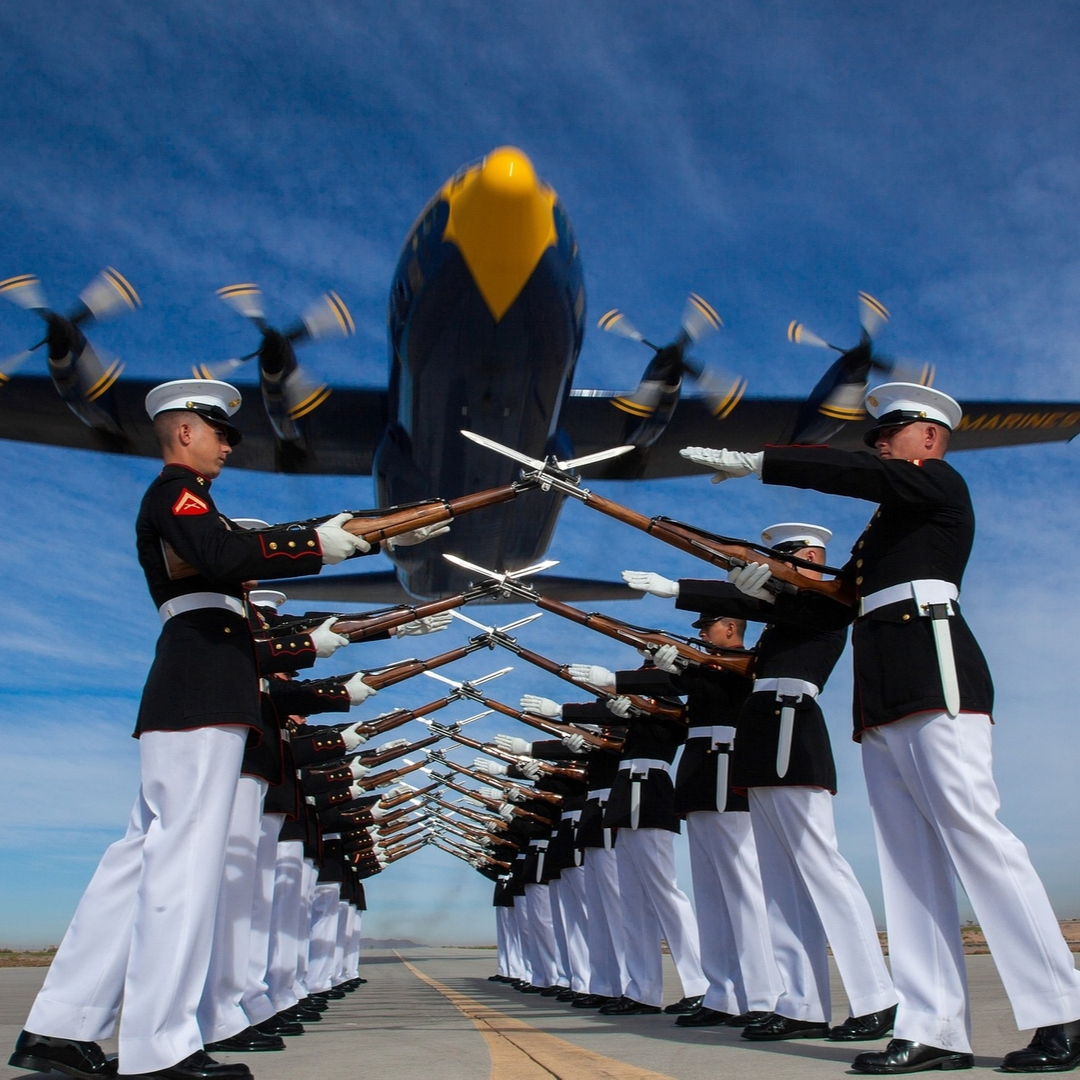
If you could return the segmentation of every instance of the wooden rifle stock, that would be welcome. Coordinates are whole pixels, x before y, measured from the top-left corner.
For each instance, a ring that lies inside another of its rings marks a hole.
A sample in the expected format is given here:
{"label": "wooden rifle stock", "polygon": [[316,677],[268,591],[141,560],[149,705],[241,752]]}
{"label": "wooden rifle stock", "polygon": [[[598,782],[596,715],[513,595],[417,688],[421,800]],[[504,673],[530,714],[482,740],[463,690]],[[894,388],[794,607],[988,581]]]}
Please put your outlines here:
{"label": "wooden rifle stock", "polygon": [[426,737],[402,747],[385,751],[367,758],[364,757],[362,752],[359,756],[362,764],[370,768],[377,767],[387,762],[403,756],[440,740],[444,736],[440,734]]}
{"label": "wooden rifle stock", "polygon": [[[519,757],[496,746],[482,743],[449,731],[442,729],[450,739],[468,747],[487,753],[505,762],[515,765],[519,764]],[[538,759],[530,759],[535,761],[545,775],[564,777],[570,779],[583,781],[588,778],[586,770],[569,766],[560,766]]]}
{"label": "wooden rifle stock", "polygon": [[581,736],[586,745],[598,749],[620,752],[625,738],[612,735],[601,735],[586,731],[571,724],[559,724],[538,715],[520,711],[493,699],[477,695],[473,698],[485,706],[506,716],[519,720],[527,725],[561,739],[568,734],[576,734]]}
{"label": "wooden rifle stock", "polygon": [[414,798],[418,798],[435,790],[440,786],[437,782],[416,791],[403,792],[390,798],[380,798],[379,801],[383,809],[389,809],[398,806],[402,803]]}
{"label": "wooden rifle stock", "polygon": [[447,810],[467,817],[483,826],[487,830],[495,829],[503,831],[506,827],[506,822],[502,819],[483,814],[464,806],[451,804],[437,797],[433,797],[432,801]]}
{"label": "wooden rifle stock", "polygon": [[412,831],[399,835],[394,836],[392,839],[378,841],[377,846],[384,849],[395,848],[423,832],[426,826],[421,826]]}
{"label": "wooden rifle stock", "polygon": [[[493,809],[497,810],[506,800],[492,799],[473,789],[469,789],[448,779],[443,780],[446,786]],[[544,825],[553,825],[552,820],[527,810],[517,805],[508,803],[513,816],[525,817]],[[471,776],[472,774],[458,766],[452,766],[450,762],[443,763]],[[486,783],[488,778],[484,777],[482,781]]]}
{"label": "wooden rifle stock", "polygon": [[367,736],[384,734],[426,714],[444,708],[457,699],[453,696],[447,696],[415,709],[401,709],[395,710],[383,717],[364,723],[360,731]]}
{"label": "wooden rifle stock", "polygon": [[715,648],[698,648],[658,630],[638,628],[607,615],[595,612],[584,612],[568,604],[537,595],[533,601],[543,609],[637,649],[667,645],[676,646],[679,657],[690,665],[729,671],[747,678],[752,678],[755,655],[744,650],[726,650]]}
{"label": "wooden rifle stock", "polygon": [[381,773],[366,776],[354,783],[364,790],[369,790],[408,774],[423,766],[424,761],[420,761],[394,770],[387,770]]}
{"label": "wooden rifle stock", "polygon": [[[432,670],[461,659],[480,648],[490,647],[485,640],[472,639],[469,643],[427,659],[408,659],[397,662],[385,668],[369,672],[354,672],[363,675],[363,681],[373,689],[379,690],[411,678],[425,671]],[[338,682],[352,676],[338,676]]]}
{"label": "wooden rifle stock", "polygon": [[345,530],[373,545],[419,528],[446,523],[464,514],[513,500],[523,490],[536,486],[534,482],[523,480],[514,483],[465,495],[449,500],[435,499],[396,509],[392,508],[381,511],[360,511],[342,525]]}
{"label": "wooden rifle stock", "polygon": [[443,763],[481,783],[501,788],[505,790],[515,788],[526,793],[529,798],[534,798],[558,807],[563,801],[562,796],[555,793],[532,788],[523,787],[521,782],[485,773],[479,773],[459,764],[452,762],[445,758],[439,758]]}

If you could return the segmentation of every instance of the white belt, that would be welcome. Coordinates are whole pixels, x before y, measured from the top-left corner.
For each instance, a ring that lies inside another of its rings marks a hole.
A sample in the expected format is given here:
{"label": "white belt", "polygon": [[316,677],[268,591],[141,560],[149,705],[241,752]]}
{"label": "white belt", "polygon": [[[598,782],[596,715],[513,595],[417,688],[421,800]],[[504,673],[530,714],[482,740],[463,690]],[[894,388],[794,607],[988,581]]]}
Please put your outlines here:
{"label": "white belt", "polygon": [[901,583],[875,592],[861,598],[859,605],[859,615],[863,616],[882,607],[907,600],[916,599],[919,604],[939,604],[950,603],[958,599],[959,591],[956,585],[947,581],[936,579],[922,579]]}
{"label": "white belt", "polygon": [[715,745],[733,743],[735,736],[735,727],[727,725],[719,725],[715,726],[707,726],[691,727],[687,734],[687,739],[704,738],[708,739]]}
{"label": "white belt", "polygon": [[808,697],[812,699],[816,698],[820,692],[818,687],[814,684],[803,680],[786,678],[764,678],[755,680],[751,693],[764,692],[775,692],[778,700],[784,697],[792,697],[797,698]]}
{"label": "white belt", "polygon": [[619,772],[628,771],[632,774],[645,774],[652,770],[658,770],[670,774],[671,764],[661,759],[649,759],[638,758],[634,759],[628,759],[620,762],[618,768]]}
{"label": "white belt", "polygon": [[611,790],[610,787],[603,789],[596,789],[588,791],[587,796],[588,801],[594,799],[602,803],[606,803],[610,797]]}
{"label": "white belt", "polygon": [[215,608],[229,610],[243,617],[245,613],[244,605],[242,601],[230,595],[210,592],[197,592],[179,596],[167,602],[159,607],[159,615],[163,624],[176,615],[194,610]]}
{"label": "white belt", "polygon": [[323,841],[330,840],[337,840],[341,839],[341,833],[324,833],[322,837]]}
{"label": "white belt", "polygon": [[581,809],[567,811],[567,810],[562,811],[561,817],[560,821],[568,821],[576,824],[580,819],[582,813]]}

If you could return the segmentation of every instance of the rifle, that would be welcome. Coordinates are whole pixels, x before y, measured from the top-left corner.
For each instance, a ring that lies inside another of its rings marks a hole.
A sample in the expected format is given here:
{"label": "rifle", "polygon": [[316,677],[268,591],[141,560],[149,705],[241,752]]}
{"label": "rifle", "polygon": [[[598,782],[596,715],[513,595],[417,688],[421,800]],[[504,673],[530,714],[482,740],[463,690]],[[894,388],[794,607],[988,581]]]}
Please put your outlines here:
{"label": "rifle", "polygon": [[384,716],[374,718],[370,721],[365,721],[359,731],[369,737],[384,734],[414,719],[418,719],[427,713],[437,711],[451,704],[459,698],[451,695],[426,704],[415,709],[397,709],[392,711]]}
{"label": "rifle", "polygon": [[[445,752],[435,751],[427,751],[429,759],[437,761],[485,785],[497,787],[509,792],[516,790],[522,792],[525,797],[546,802],[556,807],[560,806],[563,800],[561,795],[535,788],[524,787],[520,782],[485,773],[479,773],[452,761],[445,756]],[[507,797],[507,802],[514,802]]]}
{"label": "rifle", "polygon": [[[459,856],[468,862],[474,859],[480,860],[489,865],[497,865],[509,870],[512,864],[495,858],[481,849],[476,849],[460,844],[446,836],[439,834],[439,838],[453,849],[448,853],[460,852]],[[440,846],[439,840],[435,840],[436,846]]]}
{"label": "rifle", "polygon": [[426,826],[421,824],[420,827],[400,835],[397,835],[389,839],[382,839],[377,842],[377,846],[383,849],[393,849],[423,832]]}
{"label": "rifle", "polygon": [[426,672],[428,676],[455,687],[457,696],[468,698],[482,704],[487,708],[517,720],[560,739],[570,733],[579,734],[586,744],[596,749],[608,750],[620,752],[625,738],[621,736],[595,734],[569,724],[558,724],[535,714],[522,712],[494,699],[485,697],[474,688],[481,680],[473,680],[466,682],[456,682],[432,672]]}
{"label": "rifle", "polygon": [[495,576],[492,580],[473,585],[460,593],[429,602],[417,604],[406,604],[343,616],[336,616],[332,613],[308,613],[299,618],[280,622],[271,631],[272,636],[305,632],[315,628],[328,618],[336,617],[330,629],[349,638],[350,642],[368,640],[405,623],[450,610],[499,591],[506,580],[516,580],[550,568],[558,564],[558,560],[546,560],[534,565]]}
{"label": "rifle", "polygon": [[429,815],[425,812],[426,808],[421,808],[421,814],[417,817],[403,817],[394,821],[388,825],[383,820],[376,823],[376,827],[380,836],[385,838],[426,820]]}
{"label": "rifle", "polygon": [[[496,746],[483,743],[463,736],[432,721],[426,721],[433,731],[438,731],[445,737],[462,745],[481,751],[509,764],[520,765],[519,757]],[[581,781],[587,780],[587,770],[573,766],[560,766],[539,759],[529,758],[537,764],[543,774]]]}
{"label": "rifle", "polygon": [[504,831],[507,826],[503,819],[486,815],[460,804],[453,804],[432,795],[427,801],[432,802],[451,812],[465,816],[479,823],[486,830]]}
{"label": "rifle", "polygon": [[423,767],[423,761],[411,762],[406,761],[404,766],[397,769],[387,770],[381,773],[366,776],[359,780],[354,781],[354,784],[364,790],[369,790],[390,782],[415,770]]}
{"label": "rifle", "polygon": [[575,679],[569,672],[569,665],[561,665],[543,655],[524,648],[515,639],[504,632],[508,628],[486,627],[458,611],[453,611],[452,616],[486,631],[490,640],[541,669],[585,690],[592,695],[605,700],[612,700],[620,696],[628,698],[631,703],[630,716],[645,716],[668,719],[677,722],[685,722],[685,709],[661,705],[649,698],[637,695],[621,695],[614,691]]}
{"label": "rifle", "polygon": [[[490,809],[497,809],[505,803],[509,805],[513,816],[525,817],[546,826],[550,826],[554,823],[550,820],[516,805],[508,803],[504,800],[492,799],[473,789],[469,789],[456,783],[451,776],[429,771],[431,775],[436,777],[448,787]],[[453,763],[445,762],[448,766]]]}
{"label": "rifle", "polygon": [[[586,612],[565,603],[542,596],[531,586],[523,586],[511,581],[505,581],[501,589],[507,594],[527,600],[546,610],[572,622],[584,626],[639,650],[650,650],[663,645],[674,645],[678,652],[676,663],[683,667],[701,667],[729,671],[751,679],[756,656],[744,649],[728,649],[699,642],[695,644],[686,638],[657,629],[638,627],[599,612]],[[454,556],[443,556],[456,565],[475,571],[489,573]]]}
{"label": "rifle", "polygon": [[[750,541],[718,535],[664,516],[647,517],[581,486],[580,477],[569,471],[570,462],[534,459],[474,433],[461,431],[466,438],[527,466],[520,479],[538,484],[543,491],[554,489],[579,500],[588,507],[651,535],[674,547],[723,569],[733,569],[751,562],[765,562],[773,575],[765,586],[775,593],[818,592],[848,607],[855,602],[855,588],[844,571],[797,559],[771,548]],[[795,566],[834,575],[834,580],[816,580],[797,574]]]}
{"label": "rifle", "polygon": [[379,802],[382,809],[391,809],[410,799],[422,797],[435,790],[440,786],[437,782],[421,789],[412,789],[398,794],[389,798],[380,797]]}

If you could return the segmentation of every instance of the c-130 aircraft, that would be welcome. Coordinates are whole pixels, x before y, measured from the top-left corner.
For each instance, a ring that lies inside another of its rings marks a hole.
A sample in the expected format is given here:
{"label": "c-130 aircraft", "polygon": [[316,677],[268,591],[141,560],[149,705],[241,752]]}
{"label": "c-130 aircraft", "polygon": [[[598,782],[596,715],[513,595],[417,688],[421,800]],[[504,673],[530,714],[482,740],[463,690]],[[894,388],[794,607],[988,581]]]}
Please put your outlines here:
{"label": "c-130 aircraft", "polygon": [[[691,475],[701,470],[677,454],[687,444],[757,450],[770,443],[813,442],[858,449],[867,423],[860,404],[868,381],[896,369],[873,351],[872,334],[889,314],[875,298],[860,293],[862,335],[849,350],[830,345],[796,322],[788,329],[791,341],[834,349],[839,355],[807,398],[748,396],[744,379],[721,376],[690,358],[690,345],[721,323],[707,300],[691,295],[678,337],[666,346],[651,345],[618,310],[602,316],[600,327],[647,344],[654,354],[634,392],[575,389],[572,381],[585,330],[585,294],[578,245],[563,205],[522,151],[505,146],[456,172],[429,202],[406,237],[390,289],[388,320],[390,371],[386,388],[315,385],[297,363],[294,346],[319,337],[348,336],[353,327],[346,306],[331,292],[310,307],[297,327],[280,333],[266,322],[257,285],[243,284],[218,290],[223,300],[254,321],[262,336],[259,348],[243,360],[257,359],[263,410],[244,410],[244,437],[229,466],[254,470],[374,476],[379,506],[453,497],[512,482],[519,466],[461,437],[466,429],[534,458],[572,458],[627,444],[634,450],[584,470],[586,476],[626,480]],[[136,292],[118,272],[108,269],[86,288],[76,309],[65,317],[48,310],[37,279],[27,274],[0,282],[0,294],[41,315],[48,324],[47,341],[65,340],[68,356],[49,363],[49,375],[15,375],[29,352],[0,363],[0,438],[155,457],[158,449],[142,401],[155,381],[122,378],[120,367],[102,362],[80,328],[138,305]],[[444,551],[465,552],[478,564],[502,570],[538,561],[551,541],[564,495],[538,490],[459,519],[448,537],[390,552],[395,570],[289,581],[289,594],[299,598],[381,602],[445,595],[465,586],[463,572],[441,557]],[[964,401],[964,420],[951,442],[953,451],[1072,439],[1080,430],[1080,403]],[[565,599],[622,599],[632,595],[621,583],[545,577],[545,593]],[[242,359],[195,371],[197,375],[226,378]],[[696,394],[683,394],[687,375],[698,384]],[[893,376],[927,380],[927,371]]]}

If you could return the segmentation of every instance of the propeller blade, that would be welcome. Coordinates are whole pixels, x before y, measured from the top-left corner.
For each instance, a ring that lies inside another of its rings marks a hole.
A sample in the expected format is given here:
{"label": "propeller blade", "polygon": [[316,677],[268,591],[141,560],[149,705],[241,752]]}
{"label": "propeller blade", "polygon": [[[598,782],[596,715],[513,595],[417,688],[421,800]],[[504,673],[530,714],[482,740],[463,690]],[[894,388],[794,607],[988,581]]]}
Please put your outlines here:
{"label": "propeller blade", "polygon": [[331,291],[325,293],[310,305],[303,313],[301,317],[309,339],[313,341],[349,338],[355,333],[355,324],[345,304],[337,294]]}
{"label": "propeller blade", "polygon": [[601,329],[629,339],[641,342],[645,342],[643,335],[633,326],[622,312],[617,309],[612,309],[603,315],[598,321],[597,326]]}
{"label": "propeller blade", "polygon": [[890,315],[888,309],[875,298],[866,292],[859,291],[858,295],[860,318],[860,323],[868,336],[874,337],[882,325],[889,321]]}
{"label": "propeller blade", "polygon": [[740,376],[730,374],[714,368],[704,368],[692,373],[700,392],[712,414],[719,419],[725,419],[739,403],[748,386],[748,380]]}
{"label": "propeller blade", "polygon": [[682,317],[682,327],[688,337],[695,342],[699,341],[705,336],[723,327],[722,319],[711,305],[696,293],[689,293],[687,304]]}
{"label": "propeller blade", "polygon": [[293,421],[299,420],[324,404],[333,391],[326,383],[316,383],[307,377],[305,369],[298,365],[296,369],[288,378],[285,385],[285,396],[289,419]]}
{"label": "propeller blade", "polygon": [[197,379],[218,380],[231,373],[259,354],[256,352],[243,357],[233,358],[211,364],[192,365],[192,374]]}
{"label": "propeller blade", "polygon": [[[80,300],[95,321],[102,322],[134,310],[141,306],[141,300],[133,287],[118,271],[111,267],[107,267],[86,285],[79,295]],[[73,321],[79,321],[77,317],[73,317]]]}
{"label": "propeller blade", "polygon": [[800,322],[793,320],[789,325],[787,333],[788,340],[797,344],[823,348],[836,348],[822,338],[810,331]]}
{"label": "propeller blade", "polygon": [[936,373],[936,366],[929,363],[922,363],[912,360],[901,360],[892,363],[890,375],[896,381],[915,383],[926,386],[932,386]]}
{"label": "propeller blade", "polygon": [[27,350],[10,356],[0,362],[0,383],[7,382],[10,378],[25,362],[31,358],[33,350]]}
{"label": "propeller blade", "polygon": [[263,305],[263,296],[258,285],[254,283],[240,283],[216,289],[216,295],[231,308],[241,315],[252,320],[261,327],[265,319],[265,313]]}
{"label": "propeller blade", "polygon": [[43,310],[47,308],[45,296],[38,276],[27,274],[16,276],[0,281],[0,295],[14,304],[27,310]]}

